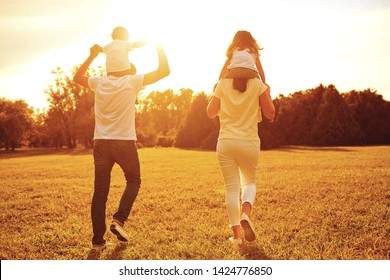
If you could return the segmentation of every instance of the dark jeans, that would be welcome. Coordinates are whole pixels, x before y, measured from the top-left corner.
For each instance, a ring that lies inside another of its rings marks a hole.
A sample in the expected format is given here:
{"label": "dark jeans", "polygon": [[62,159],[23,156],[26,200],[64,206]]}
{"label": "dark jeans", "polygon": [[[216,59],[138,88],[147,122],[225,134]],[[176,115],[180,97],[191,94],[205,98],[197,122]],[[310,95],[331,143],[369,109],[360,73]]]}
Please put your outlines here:
{"label": "dark jeans", "polygon": [[93,230],[93,235],[92,244],[100,244],[105,243],[104,235],[106,231],[106,204],[109,191],[112,166],[116,163],[122,168],[126,181],[126,187],[121,198],[118,209],[113,218],[120,221],[123,224],[127,219],[133,204],[137,196],[141,184],[140,173],[140,167],[137,149],[134,141],[130,140],[102,140],[98,139],[94,141],[94,146],[93,150],[95,170],[94,193],[93,195],[91,211]]}

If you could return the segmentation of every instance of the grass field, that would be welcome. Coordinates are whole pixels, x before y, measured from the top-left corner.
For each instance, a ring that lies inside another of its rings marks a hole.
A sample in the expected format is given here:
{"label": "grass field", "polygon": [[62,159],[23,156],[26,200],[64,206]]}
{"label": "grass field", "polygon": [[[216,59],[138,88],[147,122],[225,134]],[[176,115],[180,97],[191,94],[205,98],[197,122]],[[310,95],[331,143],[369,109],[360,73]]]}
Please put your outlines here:
{"label": "grass field", "polygon": [[[0,192],[1,196],[0,215],[1,232],[0,259],[64,259],[68,260],[91,259],[140,259],[147,260],[202,259],[221,260],[270,259],[276,260],[317,259],[352,259],[377,260],[390,259],[390,147],[349,147],[329,148],[291,147],[270,151],[262,151],[258,168],[258,188],[253,220],[258,239],[252,243],[245,243],[239,248],[233,247],[227,240],[231,233],[224,203],[224,188],[215,152],[181,150],[172,148],[139,150],[142,176],[142,187],[125,228],[132,238],[127,246],[120,245],[111,233],[107,233],[108,241],[113,243],[112,247],[98,255],[92,253],[90,249],[91,232],[90,205],[93,187],[93,159],[90,151],[20,151],[0,154]],[[125,183],[119,166],[114,166],[107,210],[108,222],[115,210]]]}

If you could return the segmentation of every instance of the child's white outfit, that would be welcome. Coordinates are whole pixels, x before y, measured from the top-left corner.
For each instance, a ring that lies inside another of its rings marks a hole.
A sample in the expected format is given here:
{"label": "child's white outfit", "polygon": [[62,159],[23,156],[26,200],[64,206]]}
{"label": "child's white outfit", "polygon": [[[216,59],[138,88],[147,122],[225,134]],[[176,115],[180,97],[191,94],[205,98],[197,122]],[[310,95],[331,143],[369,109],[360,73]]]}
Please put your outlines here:
{"label": "child's white outfit", "polygon": [[258,74],[258,70],[256,66],[256,58],[257,58],[256,54],[254,54],[250,53],[248,49],[242,50],[235,49],[233,52],[232,57],[230,63],[227,67],[227,69],[240,68],[244,68],[252,70],[257,72]]}
{"label": "child's white outfit", "polygon": [[116,72],[131,69],[129,57],[129,52],[133,50],[135,44],[132,42],[120,40],[114,40],[107,45],[103,47],[103,52],[106,56],[106,73],[112,72]]}

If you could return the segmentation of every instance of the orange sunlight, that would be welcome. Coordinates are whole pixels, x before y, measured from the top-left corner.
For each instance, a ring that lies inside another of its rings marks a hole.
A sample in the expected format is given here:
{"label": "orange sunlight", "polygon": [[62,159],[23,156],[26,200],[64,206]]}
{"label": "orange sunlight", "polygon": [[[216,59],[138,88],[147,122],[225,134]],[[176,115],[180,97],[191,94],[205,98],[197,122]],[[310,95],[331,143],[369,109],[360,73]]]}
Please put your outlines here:
{"label": "orange sunlight", "polygon": [[[125,27],[129,31],[131,41],[147,40],[153,43],[158,42],[162,44],[167,54],[172,74],[157,83],[147,87],[145,91],[172,89],[189,88],[197,92],[210,92],[218,78],[219,72],[225,61],[225,51],[236,30],[232,30],[224,35],[218,34],[221,25],[209,26],[214,16],[213,12],[220,7],[218,3],[211,2],[207,10],[201,5],[194,3],[183,3],[175,1],[175,5],[167,8],[168,4],[164,1],[154,2],[152,10],[148,1],[140,1],[136,3],[116,0],[99,27],[94,39],[98,43],[102,45],[110,42],[112,29],[119,25]],[[133,50],[130,54],[130,59],[137,69],[138,73],[145,73],[155,70],[158,62],[154,48],[150,45]],[[104,56],[100,55],[95,64],[99,63],[104,65]],[[132,13],[128,11],[145,11],[140,13]]]}
{"label": "orange sunlight", "polygon": [[[385,27],[389,22],[390,8],[364,10],[355,8],[347,10],[338,9],[339,4],[307,3],[244,0],[238,5],[231,1],[181,1],[173,0],[157,1],[153,0],[137,1],[113,0],[98,5],[94,2],[84,3],[82,7],[57,9],[55,16],[49,7],[36,8],[32,5],[23,5],[26,15],[20,15],[21,8],[16,2],[14,14],[1,16],[0,26],[5,29],[2,51],[2,66],[0,70],[0,86],[3,95],[13,98],[22,98],[35,107],[44,108],[46,97],[43,92],[54,79],[50,72],[59,66],[66,71],[83,62],[88,56],[90,47],[94,44],[104,45],[110,43],[112,29],[119,25],[127,28],[133,41],[144,40],[163,43],[171,69],[171,75],[145,89],[145,93],[154,90],[189,88],[196,92],[211,92],[226,58],[225,51],[237,30],[249,30],[262,47],[261,60],[267,82],[271,87],[272,98],[315,87],[321,83],[335,85],[340,92],[373,88],[389,100],[390,80],[386,78],[390,61],[387,48],[390,42]],[[157,56],[151,45],[134,50],[129,56],[140,74],[155,70],[157,66]],[[105,65],[105,56],[100,54],[91,66]],[[252,5],[254,9],[248,9],[248,5]]]}

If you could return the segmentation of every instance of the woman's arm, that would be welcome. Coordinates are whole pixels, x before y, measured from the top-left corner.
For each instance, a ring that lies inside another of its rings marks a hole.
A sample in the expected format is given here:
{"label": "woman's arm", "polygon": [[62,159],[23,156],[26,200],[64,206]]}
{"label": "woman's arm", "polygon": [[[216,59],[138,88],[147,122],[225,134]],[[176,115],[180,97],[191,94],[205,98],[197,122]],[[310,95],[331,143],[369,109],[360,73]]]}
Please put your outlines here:
{"label": "woman's arm", "polygon": [[218,114],[220,110],[220,99],[215,96],[212,96],[212,98],[207,107],[207,116],[211,119],[215,118]]}
{"label": "woman's arm", "polygon": [[260,95],[259,100],[259,105],[261,108],[266,118],[273,122],[275,117],[275,107],[270,94],[270,89],[268,86],[264,93]]}

